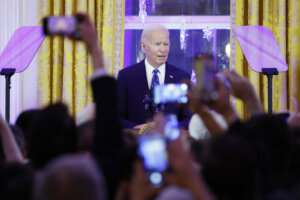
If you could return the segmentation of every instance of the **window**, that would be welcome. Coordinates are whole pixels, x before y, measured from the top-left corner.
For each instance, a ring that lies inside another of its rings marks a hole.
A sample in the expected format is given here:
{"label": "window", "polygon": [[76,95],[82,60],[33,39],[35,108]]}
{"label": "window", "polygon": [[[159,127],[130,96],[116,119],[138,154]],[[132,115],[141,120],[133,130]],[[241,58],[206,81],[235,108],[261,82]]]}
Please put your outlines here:
{"label": "window", "polygon": [[[215,70],[220,71],[224,68],[229,66],[229,62],[230,22],[230,0],[216,1],[218,0],[146,0],[147,9],[147,15],[145,22],[146,26],[148,24],[157,23],[162,24],[170,30],[170,39],[171,47],[168,62],[184,70],[190,74],[192,73],[193,57],[200,54],[210,54],[214,55],[217,69]],[[124,67],[134,64],[144,59],[140,44],[140,37],[144,25],[138,15],[139,11],[139,0],[126,0],[125,33],[125,47]],[[184,26],[186,30],[186,47],[183,51],[180,47],[180,30],[183,25],[183,18],[185,21]],[[205,38],[203,38],[203,29],[207,27],[212,30],[212,37],[209,41]]]}

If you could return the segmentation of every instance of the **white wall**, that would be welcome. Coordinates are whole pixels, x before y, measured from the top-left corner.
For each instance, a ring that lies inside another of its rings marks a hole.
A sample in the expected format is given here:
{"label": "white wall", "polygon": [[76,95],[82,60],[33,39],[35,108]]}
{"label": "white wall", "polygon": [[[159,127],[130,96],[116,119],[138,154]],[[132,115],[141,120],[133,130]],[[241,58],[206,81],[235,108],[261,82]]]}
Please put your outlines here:
{"label": "white wall", "polygon": [[[13,33],[16,29],[24,25],[29,26],[33,26],[37,25],[37,0],[0,0],[0,53],[2,52]],[[32,108],[36,108],[37,102],[37,58],[35,57],[26,71],[20,74],[16,74],[12,77],[10,109],[10,122],[14,123],[16,119],[20,112],[24,110]],[[4,76],[0,76],[0,112],[4,118],[5,115],[5,80]]]}
{"label": "white wall", "polygon": [[[20,100],[21,105],[21,109],[22,111],[27,109],[36,108],[37,104],[37,76],[38,78],[37,71],[37,55],[36,55],[29,66],[26,71],[21,74],[21,78],[20,82],[22,97]],[[23,2],[22,9],[23,7],[23,16],[24,22],[23,20],[22,25],[27,26],[36,26],[38,25],[37,14],[37,0],[19,0]]]}

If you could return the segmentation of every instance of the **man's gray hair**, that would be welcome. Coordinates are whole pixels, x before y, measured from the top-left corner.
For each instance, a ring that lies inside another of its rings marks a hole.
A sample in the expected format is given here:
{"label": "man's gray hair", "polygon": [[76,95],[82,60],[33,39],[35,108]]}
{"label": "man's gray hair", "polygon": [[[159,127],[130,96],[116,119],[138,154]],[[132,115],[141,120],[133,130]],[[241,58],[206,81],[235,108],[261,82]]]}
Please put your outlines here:
{"label": "man's gray hair", "polygon": [[106,188],[104,178],[102,174],[100,169],[92,158],[85,155],[66,155],[59,158],[53,161],[49,164],[41,171],[36,175],[34,187],[34,200],[66,200],[70,199],[75,200],[83,199],[96,200],[101,200],[106,199]]}
{"label": "man's gray hair", "polygon": [[154,30],[164,30],[168,31],[168,30],[165,26],[158,24],[150,24],[152,25],[148,25],[143,31],[141,35],[141,43],[147,43],[148,37],[150,32]]}

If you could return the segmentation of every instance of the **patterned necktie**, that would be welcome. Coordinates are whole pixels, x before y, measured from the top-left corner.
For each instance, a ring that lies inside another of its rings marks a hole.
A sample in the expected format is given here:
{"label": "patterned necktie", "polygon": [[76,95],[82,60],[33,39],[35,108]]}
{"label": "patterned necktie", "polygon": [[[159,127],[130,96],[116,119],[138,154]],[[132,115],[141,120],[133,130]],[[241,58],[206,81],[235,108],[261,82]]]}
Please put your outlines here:
{"label": "patterned necktie", "polygon": [[151,90],[153,90],[156,85],[159,85],[159,79],[158,74],[159,70],[158,69],[154,69],[153,72],[154,73],[152,79],[151,86]]}

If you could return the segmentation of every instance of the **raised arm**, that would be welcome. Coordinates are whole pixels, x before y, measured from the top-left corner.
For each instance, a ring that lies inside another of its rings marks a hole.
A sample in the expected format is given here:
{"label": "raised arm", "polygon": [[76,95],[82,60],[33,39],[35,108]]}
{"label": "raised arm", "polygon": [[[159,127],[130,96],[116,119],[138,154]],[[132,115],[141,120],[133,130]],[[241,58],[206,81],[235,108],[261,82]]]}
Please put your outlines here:
{"label": "raised arm", "polygon": [[22,154],[19,148],[11,130],[8,124],[7,123],[0,114],[0,134],[2,143],[2,147],[5,155],[5,158],[6,162],[10,163],[13,162],[24,162]]}
{"label": "raised arm", "polygon": [[96,119],[95,124],[96,124],[93,149],[93,154],[98,162],[105,176],[109,194],[109,199],[113,199],[117,186],[118,186],[120,165],[120,158],[123,147],[123,142],[121,132],[121,123],[119,115],[119,111],[117,101],[117,84],[116,80],[105,72],[102,54],[98,46],[98,42],[95,29],[87,14],[80,14],[84,19],[82,23],[80,24],[79,29],[82,33],[82,39],[92,57],[94,69],[94,74],[92,78],[92,87],[94,99],[96,106]]}
{"label": "raised arm", "polygon": [[239,75],[236,71],[232,70],[230,71],[225,69],[224,74],[230,83],[232,88],[231,91],[232,95],[242,100],[245,104],[250,114],[250,115],[261,114],[259,113],[264,113],[264,110],[262,105],[254,88],[248,79]]}
{"label": "raised arm", "polygon": [[209,200],[214,199],[212,194],[202,177],[193,163],[194,162],[189,151],[185,147],[184,149],[183,138],[179,137],[178,139],[170,143],[167,148],[168,152],[169,161],[172,168],[175,174],[176,179],[176,183],[180,186],[185,188],[189,190],[194,197],[195,200]]}
{"label": "raised arm", "polygon": [[189,101],[188,105],[191,111],[191,112],[199,114],[208,131],[209,131],[212,136],[216,136],[225,133],[226,131],[218,122],[212,114],[208,106],[200,101],[196,96],[197,96],[195,93],[195,89],[193,85],[189,82],[187,82],[189,85],[189,91],[188,95]]}
{"label": "raised arm", "polygon": [[82,35],[81,39],[85,44],[89,53],[90,53],[92,57],[93,67],[94,71],[98,69],[104,69],[104,66],[102,53],[98,45],[98,42],[97,33],[88,15],[83,13],[76,14],[83,19],[83,22],[78,25],[78,29],[81,31]]}

